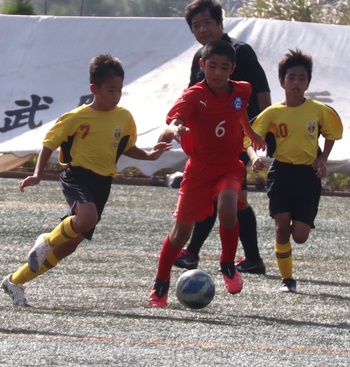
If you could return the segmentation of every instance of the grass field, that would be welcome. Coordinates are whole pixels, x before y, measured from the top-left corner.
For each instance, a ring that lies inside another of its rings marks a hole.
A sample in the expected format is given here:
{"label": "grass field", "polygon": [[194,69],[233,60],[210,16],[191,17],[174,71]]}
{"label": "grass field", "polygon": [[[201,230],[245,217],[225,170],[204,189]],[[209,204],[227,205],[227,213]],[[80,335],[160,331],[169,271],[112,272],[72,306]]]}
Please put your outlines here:
{"label": "grass field", "polygon": [[[161,244],[173,223],[171,212],[177,200],[177,190],[161,187],[113,185],[111,196],[102,219],[91,242],[84,242],[75,254],[65,260],[53,270],[29,283],[26,292],[32,308],[13,308],[9,296],[0,293],[0,366],[236,366],[350,366],[350,230],[349,197],[322,197],[316,227],[306,244],[293,246],[295,274],[298,280],[298,294],[279,294],[277,290],[280,280],[273,250],[274,238],[273,220],[266,215],[268,202],[265,193],[250,193],[249,198],[257,216],[260,251],[268,268],[266,276],[244,274],[244,292],[234,296],[227,293],[219,269],[220,243],[216,225],[201,253],[200,268],[210,273],[216,283],[216,294],[212,303],[206,308],[196,311],[187,310],[177,301],[174,289],[176,280],[184,271],[173,268],[168,309],[151,309],[147,307],[147,298],[156,272],[157,258]],[[18,188],[19,181],[15,179],[0,179],[0,211],[1,215],[0,252],[0,278],[14,271],[25,262],[26,256],[38,235],[51,230],[66,209],[59,183],[46,181],[22,194]],[[239,246],[238,256],[243,254]]]}

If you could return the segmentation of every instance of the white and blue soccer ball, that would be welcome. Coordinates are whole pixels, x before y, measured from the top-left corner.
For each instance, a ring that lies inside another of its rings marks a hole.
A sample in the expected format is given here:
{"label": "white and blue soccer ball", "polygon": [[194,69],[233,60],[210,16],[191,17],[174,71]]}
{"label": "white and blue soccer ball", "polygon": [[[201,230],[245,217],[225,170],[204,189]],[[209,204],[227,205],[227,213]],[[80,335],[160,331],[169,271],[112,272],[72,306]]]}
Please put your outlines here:
{"label": "white and blue soccer ball", "polygon": [[185,272],[178,278],[176,285],[176,295],[180,303],[186,307],[193,309],[200,309],[208,306],[213,299],[215,294],[215,285],[213,280],[209,274],[202,270],[197,269],[193,269]]}

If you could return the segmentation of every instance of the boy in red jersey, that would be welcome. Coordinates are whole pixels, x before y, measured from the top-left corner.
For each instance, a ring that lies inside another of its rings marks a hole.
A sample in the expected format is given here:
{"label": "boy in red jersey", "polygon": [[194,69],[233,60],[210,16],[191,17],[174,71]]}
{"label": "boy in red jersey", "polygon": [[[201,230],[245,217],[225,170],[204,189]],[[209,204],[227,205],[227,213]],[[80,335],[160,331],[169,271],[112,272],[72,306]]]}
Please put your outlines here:
{"label": "boy in red jersey", "polygon": [[98,55],[90,61],[90,89],[94,97],[92,102],[88,105],[83,105],[61,116],[56,123],[48,132],[43,142],[43,146],[40,152],[34,174],[20,182],[20,190],[40,183],[43,171],[53,151],[61,146],[60,156],[65,169],[61,174],[60,178],[63,188],[63,193],[70,207],[70,212],[52,232],[40,235],[35,244],[28,255],[28,262],[14,273],[8,275],[2,282],[1,287],[11,298],[15,306],[29,306],[24,291],[24,284],[51,269],[64,257],[72,253],[83,239],[91,239],[96,225],[100,220],[105,205],[108,199],[113,178],[117,173],[117,161],[122,154],[135,159],[148,160],[154,160],[161,156],[163,152],[171,149],[171,144],[165,143],[159,143],[149,152],[137,147],[136,142],[137,137],[134,119],[129,111],[117,105],[121,99],[124,77],[124,70],[119,60],[111,55]]}
{"label": "boy in red jersey", "polygon": [[220,236],[222,244],[222,252],[220,263],[227,291],[233,294],[240,292],[243,285],[239,272],[235,270],[234,260],[238,242],[237,209],[238,198],[245,173],[245,166],[239,159],[243,144],[242,126],[246,135],[250,138],[254,148],[264,148],[264,140],[252,130],[246,115],[246,110],[251,93],[251,87],[249,83],[228,80],[235,67],[235,50],[227,41],[217,40],[209,43],[204,47],[200,64],[205,74],[205,80],[185,90],[168,114],[167,119],[168,126],[160,137],[160,141],[170,142],[174,139],[180,142],[185,153],[189,156],[181,185],[176,209],[173,214],[176,220],[171,231],[164,241],[160,254],[156,278],[148,302],[151,307],[166,307],[171,269],[181,249],[189,238],[195,221],[200,221],[213,213],[213,197],[218,203],[218,211],[220,222]]}
{"label": "boy in red jersey", "polygon": [[[311,228],[314,228],[314,220],[317,214],[321,190],[321,178],[326,176],[326,163],[335,141],[341,139],[343,129],[341,120],[333,109],[317,101],[305,98],[304,93],[308,89],[312,74],[312,58],[299,50],[291,51],[280,62],[278,68],[280,84],[285,91],[285,100],[269,107],[260,114],[253,124],[253,129],[263,136],[270,130],[274,131],[276,146],[273,156],[275,159],[270,168],[267,179],[267,190],[269,198],[269,212],[275,223],[276,240],[275,245],[275,253],[282,280],[279,290],[283,292],[296,292],[296,281],[293,277],[291,235],[296,243],[304,243],[308,238]],[[323,153],[318,147],[318,138],[321,133],[325,139]]]}
{"label": "boy in red jersey", "polygon": [[[185,18],[192,34],[202,46],[194,55],[192,62],[189,87],[204,79],[204,74],[199,65],[203,47],[209,42],[218,39],[226,41],[232,44],[236,51],[236,67],[230,76],[230,80],[245,81],[251,84],[252,91],[247,112],[250,121],[254,118],[271,103],[270,90],[265,73],[254,51],[250,45],[229,36],[224,30],[224,13],[222,5],[217,0],[195,0],[186,6]],[[245,256],[236,260],[236,268],[241,272],[260,274],[265,274],[266,268],[258,247],[258,231],[255,213],[248,200],[247,181],[246,176],[239,197],[240,204],[237,213],[239,228],[239,237]],[[182,249],[174,264],[181,268],[193,269],[198,267],[200,251],[215,224],[217,215],[216,202],[214,202],[214,213],[203,221],[195,223],[192,235],[187,246]],[[249,160],[247,154],[244,150],[239,158],[247,167]],[[270,143],[267,137],[265,140]]]}

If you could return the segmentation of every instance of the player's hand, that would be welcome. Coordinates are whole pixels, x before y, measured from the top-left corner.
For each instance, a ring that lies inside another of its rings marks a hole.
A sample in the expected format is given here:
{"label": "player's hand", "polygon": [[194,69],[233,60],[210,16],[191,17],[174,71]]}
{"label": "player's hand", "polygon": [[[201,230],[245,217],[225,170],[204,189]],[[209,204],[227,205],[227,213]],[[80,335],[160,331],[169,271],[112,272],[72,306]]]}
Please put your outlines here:
{"label": "player's hand", "polygon": [[176,127],[173,131],[173,139],[177,141],[179,143],[181,143],[181,137],[182,135],[186,135],[190,133],[190,129],[189,128],[184,126],[184,125],[181,124],[177,126]]}
{"label": "player's hand", "polygon": [[265,151],[266,145],[266,143],[262,136],[254,131],[253,130],[253,135],[252,133],[249,137],[251,141],[251,145],[255,151],[260,150]]}
{"label": "player's hand", "polygon": [[254,157],[251,162],[251,165],[254,172],[257,172],[269,166],[267,164],[265,161],[262,157]]}
{"label": "player's hand", "polygon": [[21,181],[19,185],[21,193],[22,192],[23,192],[25,187],[32,186],[39,184],[41,180],[40,179],[38,176],[34,175],[33,176],[29,176],[25,178],[25,179]]}
{"label": "player's hand", "polygon": [[165,151],[169,151],[172,147],[172,143],[160,142],[153,147],[152,151],[149,152],[149,159],[151,160],[155,160],[159,158]]}
{"label": "player's hand", "polygon": [[327,174],[326,161],[322,159],[318,158],[318,160],[317,158],[313,164],[312,163],[312,168],[313,168],[317,177],[321,178],[326,177]]}

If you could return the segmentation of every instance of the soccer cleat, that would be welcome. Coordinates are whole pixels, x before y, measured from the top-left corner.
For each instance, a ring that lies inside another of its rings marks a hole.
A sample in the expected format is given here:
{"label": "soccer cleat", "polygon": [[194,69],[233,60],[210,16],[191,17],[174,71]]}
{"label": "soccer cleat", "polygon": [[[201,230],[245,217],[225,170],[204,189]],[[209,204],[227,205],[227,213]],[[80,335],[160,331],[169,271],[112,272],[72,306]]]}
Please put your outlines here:
{"label": "soccer cleat", "polygon": [[246,258],[240,258],[235,264],[237,270],[242,273],[247,272],[245,273],[261,274],[265,274],[266,272],[266,268],[264,263],[263,260],[255,261],[251,261]]}
{"label": "soccer cleat", "polygon": [[226,288],[229,293],[234,294],[238,293],[242,290],[243,286],[243,280],[240,275],[235,266],[234,263],[221,263],[221,272],[222,272],[225,283]]}
{"label": "soccer cleat", "polygon": [[1,284],[1,287],[4,291],[7,294],[12,298],[13,306],[31,307],[26,298],[25,293],[25,287],[21,284],[16,285],[10,281],[10,280],[12,273],[4,278]]}
{"label": "soccer cleat", "polygon": [[199,257],[199,256],[191,252],[186,249],[182,249],[175,261],[174,265],[177,267],[181,268],[185,268],[189,270],[195,269],[198,267]]}
{"label": "soccer cleat", "polygon": [[35,273],[38,272],[41,266],[44,262],[48,255],[52,249],[48,243],[44,240],[45,236],[49,233],[44,233],[39,236],[34,245],[28,254],[28,258],[27,259],[30,270]]}
{"label": "soccer cleat", "polygon": [[296,280],[288,278],[289,279],[282,279],[281,286],[280,284],[279,292],[289,292],[296,293],[297,291],[296,286],[297,288],[297,284]]}
{"label": "soccer cleat", "polygon": [[148,301],[148,303],[150,307],[166,307],[167,305],[167,301],[169,286],[170,282],[165,282],[159,279],[156,279],[152,288],[151,291]]}

